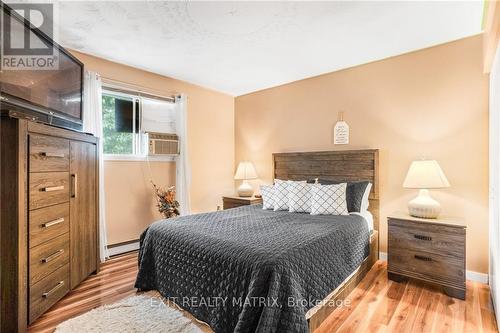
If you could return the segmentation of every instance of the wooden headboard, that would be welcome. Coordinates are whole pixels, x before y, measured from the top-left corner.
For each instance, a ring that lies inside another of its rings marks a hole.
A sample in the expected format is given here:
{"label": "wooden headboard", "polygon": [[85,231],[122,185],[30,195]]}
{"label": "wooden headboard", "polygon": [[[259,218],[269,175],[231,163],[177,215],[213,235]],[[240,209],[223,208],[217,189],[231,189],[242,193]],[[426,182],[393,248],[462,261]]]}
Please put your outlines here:
{"label": "wooden headboard", "polygon": [[379,168],[378,149],[368,149],[364,150],[354,150],[309,152],[279,153],[273,153],[274,179],[293,180],[308,180],[318,178],[337,182],[350,181],[369,181],[373,184],[369,199],[370,203],[368,210],[372,213],[374,220],[374,229],[379,231]]}

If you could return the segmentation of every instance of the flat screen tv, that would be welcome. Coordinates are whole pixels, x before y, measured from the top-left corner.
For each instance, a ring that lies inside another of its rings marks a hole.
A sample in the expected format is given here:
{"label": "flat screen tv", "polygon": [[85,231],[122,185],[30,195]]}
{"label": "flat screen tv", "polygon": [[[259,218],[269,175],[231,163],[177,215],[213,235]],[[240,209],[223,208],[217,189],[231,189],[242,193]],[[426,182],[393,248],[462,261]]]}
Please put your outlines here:
{"label": "flat screen tv", "polygon": [[[12,32],[11,36],[24,36],[28,34],[31,40],[37,39],[43,44],[52,48],[52,55],[57,62],[55,69],[40,68],[18,70],[14,69],[6,69],[3,65],[0,74],[0,107],[3,114],[7,113],[11,116],[26,118],[36,121],[60,127],[82,131],[83,64],[61,46],[60,46],[39,29],[35,27],[9,7],[2,3],[3,23],[8,18]],[[37,54],[30,54],[29,49],[25,55],[26,60],[32,55],[35,59]]]}

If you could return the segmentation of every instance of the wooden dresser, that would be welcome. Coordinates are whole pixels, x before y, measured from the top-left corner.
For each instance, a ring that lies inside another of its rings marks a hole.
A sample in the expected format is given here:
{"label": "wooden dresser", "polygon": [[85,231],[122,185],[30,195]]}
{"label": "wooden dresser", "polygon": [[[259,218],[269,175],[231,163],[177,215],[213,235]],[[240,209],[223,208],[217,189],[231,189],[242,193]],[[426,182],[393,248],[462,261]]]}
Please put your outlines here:
{"label": "wooden dresser", "polygon": [[261,204],[262,202],[262,198],[250,197],[228,196],[224,196],[223,199],[223,210],[227,209],[234,208],[246,205],[250,205]]}
{"label": "wooden dresser", "polygon": [[52,127],[24,120],[1,116],[1,184],[0,192],[1,212],[0,216],[1,300],[1,332],[25,332],[27,326],[84,279],[98,269],[98,180],[97,139],[93,136]]}
{"label": "wooden dresser", "polygon": [[426,219],[416,218],[402,213],[391,215],[388,219],[388,275],[391,280],[398,281],[410,277],[441,285],[447,294],[465,300],[466,285],[465,284],[466,262],[466,226],[457,219],[452,218]]}

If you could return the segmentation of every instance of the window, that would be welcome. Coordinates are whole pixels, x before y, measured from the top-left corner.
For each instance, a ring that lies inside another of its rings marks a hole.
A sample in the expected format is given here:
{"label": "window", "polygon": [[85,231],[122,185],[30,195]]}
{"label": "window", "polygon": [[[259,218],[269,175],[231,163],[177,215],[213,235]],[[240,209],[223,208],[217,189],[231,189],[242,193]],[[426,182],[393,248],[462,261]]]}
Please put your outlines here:
{"label": "window", "polygon": [[155,99],[147,98],[142,98],[141,100],[142,120],[141,129],[146,132],[166,133],[173,134],[177,133],[176,128],[176,110],[175,103],[171,103]]}
{"label": "window", "polygon": [[175,122],[176,118],[176,113],[175,103],[165,99],[147,97],[104,89],[102,96],[103,140],[103,151],[107,159],[138,158],[142,157],[146,154],[147,148],[143,146],[147,143],[147,139],[144,133],[148,133],[153,132],[175,134],[176,132]]}
{"label": "window", "polygon": [[136,155],[138,152],[137,147],[140,113],[138,100],[132,97],[103,93],[102,100],[103,124],[103,150],[104,154]]}

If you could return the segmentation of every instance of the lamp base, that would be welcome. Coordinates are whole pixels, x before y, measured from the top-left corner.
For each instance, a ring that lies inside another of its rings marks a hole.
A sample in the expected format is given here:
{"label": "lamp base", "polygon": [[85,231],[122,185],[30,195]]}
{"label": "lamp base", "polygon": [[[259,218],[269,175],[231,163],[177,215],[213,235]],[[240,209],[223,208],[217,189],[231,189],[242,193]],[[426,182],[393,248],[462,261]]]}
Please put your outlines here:
{"label": "lamp base", "polygon": [[427,189],[421,189],[418,196],[410,201],[409,200],[408,206],[408,210],[410,215],[415,217],[431,219],[434,219],[438,217],[441,211],[441,205],[435,200],[431,197]]}
{"label": "lamp base", "polygon": [[253,195],[254,191],[253,187],[252,187],[245,179],[239,187],[238,186],[237,192],[240,197],[250,197]]}

